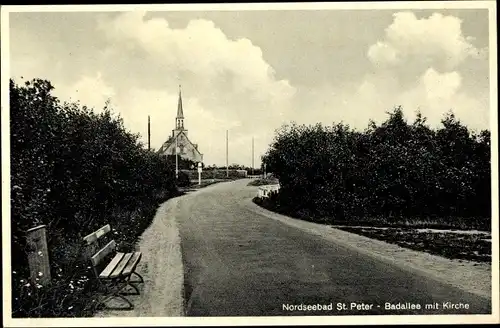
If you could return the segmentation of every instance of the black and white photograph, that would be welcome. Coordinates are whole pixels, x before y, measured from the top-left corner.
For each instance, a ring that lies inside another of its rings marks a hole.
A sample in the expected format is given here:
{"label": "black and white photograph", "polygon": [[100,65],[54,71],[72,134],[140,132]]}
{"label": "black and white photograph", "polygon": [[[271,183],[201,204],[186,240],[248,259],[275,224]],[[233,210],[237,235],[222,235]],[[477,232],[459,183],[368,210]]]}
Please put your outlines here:
{"label": "black and white photograph", "polygon": [[375,2],[88,5],[30,5],[1,7],[2,127],[2,195],[3,323],[5,327],[200,325],[313,325],[419,323],[499,323],[498,117],[496,1],[439,1]]}

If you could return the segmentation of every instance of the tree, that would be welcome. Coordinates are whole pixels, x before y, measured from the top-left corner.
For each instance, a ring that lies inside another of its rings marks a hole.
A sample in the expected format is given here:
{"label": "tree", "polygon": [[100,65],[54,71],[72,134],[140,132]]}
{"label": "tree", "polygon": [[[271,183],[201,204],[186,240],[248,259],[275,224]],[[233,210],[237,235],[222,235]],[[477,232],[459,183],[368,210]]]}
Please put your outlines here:
{"label": "tree", "polygon": [[276,200],[282,210],[304,216],[320,217],[327,216],[342,220],[350,218],[372,216],[384,216],[396,219],[403,217],[456,216],[490,216],[490,138],[488,130],[474,135],[450,113],[443,118],[443,128],[432,130],[421,113],[417,112],[415,121],[410,124],[406,121],[401,107],[397,107],[388,113],[388,118],[378,126],[373,120],[363,132],[354,131],[347,125],[341,123],[328,127],[318,124],[311,126],[292,124],[284,125],[276,131],[274,139],[262,160],[269,172],[273,172],[280,182],[281,190]]}
{"label": "tree", "polygon": [[[130,237],[142,232],[148,222],[145,218],[132,215],[113,215],[118,211],[137,211],[156,202],[159,193],[168,198],[176,194],[175,177],[165,158],[146,150],[138,141],[138,135],[125,130],[121,117],[114,117],[108,103],[101,114],[77,103],[62,103],[51,94],[53,87],[49,81],[37,79],[18,85],[10,80],[11,182],[11,221],[13,270],[17,273],[13,278],[13,311],[28,311],[35,306],[44,314],[61,307],[63,300],[48,299],[41,303],[24,294],[21,298],[22,278],[27,276],[25,230],[44,223],[50,232],[48,240],[52,270],[57,273],[66,272],[60,279],[70,278],[80,268],[87,268],[80,261],[79,247],[83,236],[108,223],[114,228],[125,227]],[[53,279],[58,279],[59,275],[54,275]]]}

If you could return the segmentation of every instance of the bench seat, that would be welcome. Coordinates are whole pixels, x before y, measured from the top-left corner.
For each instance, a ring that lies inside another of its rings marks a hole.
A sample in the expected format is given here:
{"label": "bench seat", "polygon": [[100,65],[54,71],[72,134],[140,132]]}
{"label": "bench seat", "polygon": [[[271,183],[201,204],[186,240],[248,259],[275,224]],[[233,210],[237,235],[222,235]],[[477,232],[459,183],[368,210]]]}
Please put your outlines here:
{"label": "bench seat", "polygon": [[125,277],[129,275],[134,271],[142,256],[142,252],[125,253],[117,252],[113,259],[109,263],[103,270],[99,275],[99,278],[104,279],[114,279],[120,277]]}
{"label": "bench seat", "polygon": [[[102,245],[108,238],[102,238],[112,231],[111,226],[107,224],[96,231],[84,237],[83,240],[85,247],[85,254],[92,266],[92,270],[98,283],[98,293],[106,297],[100,298],[96,306],[104,303],[111,298],[119,298],[126,302],[129,306],[128,308],[116,308],[121,310],[128,309],[133,309],[134,305],[123,295],[138,295],[141,293],[135,283],[144,283],[144,279],[140,274],[136,272],[136,268],[142,257],[142,252],[132,252],[128,253],[122,252],[117,252],[117,244],[115,240],[111,240],[104,246]],[[127,287],[131,287],[136,293],[126,293],[122,291]],[[132,274],[136,276],[139,280],[131,281]]]}

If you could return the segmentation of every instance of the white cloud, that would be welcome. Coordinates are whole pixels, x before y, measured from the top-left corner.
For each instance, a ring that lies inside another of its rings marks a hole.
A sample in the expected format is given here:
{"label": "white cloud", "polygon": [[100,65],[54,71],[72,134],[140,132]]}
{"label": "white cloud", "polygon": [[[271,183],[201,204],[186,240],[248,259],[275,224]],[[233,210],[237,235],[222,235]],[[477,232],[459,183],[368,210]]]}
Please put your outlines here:
{"label": "white cloud", "polygon": [[456,71],[447,73],[440,74],[430,67],[423,75],[420,80],[420,82],[425,89],[425,95],[430,102],[437,101],[450,101],[457,92],[461,84],[461,77]]}
{"label": "white cloud", "polygon": [[[211,21],[202,19],[190,20],[185,27],[173,28],[164,18],[150,18],[143,12],[125,12],[102,17],[97,26],[98,35],[92,38],[79,57],[71,56],[61,57],[48,42],[36,42],[36,36],[19,43],[13,72],[15,76],[31,74],[49,78],[55,87],[55,94],[65,99],[71,98],[100,111],[107,99],[111,98],[111,107],[119,112],[127,129],[140,134],[142,142],[147,143],[147,116],[151,116],[153,148],[159,148],[171,133],[177,108],[178,84],[182,84],[186,128],[192,141],[198,144],[208,164],[225,164],[225,131],[229,130],[229,162],[251,165],[251,144],[254,137],[256,166],[260,166],[260,155],[266,150],[274,135],[274,130],[283,123],[293,121],[306,124],[344,122],[358,129],[366,128],[369,118],[379,122],[387,118],[385,112],[401,104],[410,120],[415,110],[420,109],[432,125],[437,125],[445,112],[452,108],[463,122],[474,128],[487,128],[489,115],[488,90],[481,85],[472,90],[467,86],[485,72],[469,70],[479,62],[483,67],[487,59],[485,50],[474,47],[474,39],[463,34],[460,20],[454,17],[437,14],[421,19],[410,13],[397,13],[381,40],[374,39],[372,45],[365,49],[373,69],[367,68],[363,78],[348,77],[339,87],[327,83],[311,87],[292,85],[284,78],[278,78],[273,68],[264,58],[263,51],[248,38],[231,39]],[[356,43],[348,43],[345,51],[358,51]],[[61,58],[60,63],[49,65],[49,58]],[[332,65],[349,65],[332,61]],[[312,63],[311,69],[322,63]]]}
{"label": "white cloud", "polygon": [[[431,68],[417,78],[416,83],[405,88],[393,81],[391,82],[377,76],[366,76],[357,89],[347,89],[342,92],[346,95],[346,102],[336,104],[337,110],[346,122],[359,129],[366,128],[369,118],[379,123],[388,118],[386,112],[401,104],[408,122],[413,122],[417,109],[427,118],[430,125],[435,128],[440,126],[444,114],[451,110],[455,113],[456,117],[472,129],[484,129],[489,127],[489,105],[487,92],[476,94],[470,94],[462,89],[462,78],[458,72],[450,72],[440,73]],[[332,104],[336,103],[332,99]]]}
{"label": "white cloud", "polygon": [[374,63],[382,65],[387,64],[398,64],[401,60],[399,57],[399,52],[391,45],[387,43],[380,41],[370,47],[368,51],[368,56],[370,60]]}
{"label": "white cloud", "polygon": [[376,74],[368,74],[357,84],[336,88],[325,86],[320,89],[300,94],[303,101],[302,108],[308,108],[307,111],[296,111],[293,116],[288,116],[299,122],[309,124],[320,122],[329,123],[342,121],[359,130],[366,128],[370,119],[380,123],[388,118],[386,112],[397,106],[402,105],[406,117],[410,123],[415,119],[417,109],[426,117],[429,124],[435,128],[441,126],[441,120],[444,114],[451,110],[455,113],[456,117],[470,128],[476,130],[489,128],[489,102],[488,91],[472,93],[464,89],[462,83],[462,77],[457,71],[440,73],[433,68],[429,68],[416,77],[414,83],[404,86],[399,83],[395,73],[388,71],[380,72]]}
{"label": "white cloud", "polygon": [[[286,80],[276,80],[274,76],[274,69],[263,59],[261,49],[253,44],[247,39],[229,40],[225,34],[210,21],[201,19],[190,21],[185,29],[172,29],[166,20],[159,18],[145,19],[145,12],[128,12],[117,16],[113,21],[102,21],[99,26],[108,38],[114,42],[113,47],[137,48],[147,53],[149,64],[165,70],[168,75],[164,79],[171,80],[181,79],[182,83],[196,90],[200,102],[212,95],[230,100],[233,106],[232,110],[240,114],[247,109],[240,105],[248,100],[264,102],[273,100],[277,97],[285,99],[293,95],[295,91]],[[242,97],[251,97],[252,99],[242,99]]]}
{"label": "white cloud", "polygon": [[399,96],[400,103],[413,111],[407,113],[412,120],[415,116],[414,110],[420,109],[423,115],[427,117],[430,124],[434,126],[439,126],[444,114],[451,109],[459,119],[469,127],[476,130],[481,129],[488,128],[489,122],[489,111],[488,94],[485,92],[481,94],[469,94],[461,88],[462,78],[458,72],[439,73],[430,67],[419,79],[418,83],[415,87],[404,91]]}
{"label": "white cloud", "polygon": [[425,64],[439,65],[451,70],[468,58],[481,58],[485,53],[486,49],[477,49],[471,42],[473,38],[464,36],[461,27],[461,20],[453,16],[444,16],[438,13],[434,13],[430,17],[419,19],[412,12],[399,12],[394,15],[394,21],[385,31],[385,38],[370,47],[368,51],[368,57],[374,64],[391,65],[399,65],[408,64],[409,60]]}
{"label": "white cloud", "polygon": [[[137,11],[120,14],[112,19],[101,19],[97,27],[110,42],[108,48],[103,52],[105,61],[117,70],[127,70],[127,62],[136,61],[145,71],[133,71],[128,82],[130,89],[116,92],[117,103],[125,119],[134,131],[144,131],[145,121],[136,117],[140,113],[144,116],[151,115],[155,133],[152,142],[156,149],[166,139],[174,125],[175,110],[177,105],[177,83],[182,83],[184,106],[187,126],[191,140],[198,144],[207,161],[221,164],[225,162],[225,130],[230,129],[232,153],[235,163],[241,158],[248,166],[248,151],[241,149],[236,145],[246,143],[249,136],[259,134],[263,129],[271,132],[265,139],[270,141],[273,132],[287,116],[296,90],[288,81],[277,79],[273,68],[264,60],[261,49],[245,38],[231,40],[211,21],[200,19],[190,21],[185,28],[172,29],[166,20],[161,18],[146,18],[146,13]],[[267,146],[266,142],[256,144],[256,154],[264,152]],[[154,70],[154,75],[147,75]]]}
{"label": "white cloud", "polygon": [[104,107],[107,100],[112,101],[116,94],[114,89],[103,79],[101,72],[97,72],[94,76],[81,76],[74,84],[67,86],[65,84],[61,83],[55,85],[54,94],[63,100],[70,101],[75,101],[79,100],[81,104],[94,109],[96,112],[100,112]]}
{"label": "white cloud", "polygon": [[475,39],[464,35],[461,28],[461,20],[453,16],[444,16],[436,12],[427,18],[418,19],[412,12],[399,12],[394,15],[394,20],[385,30],[385,37],[368,48],[367,56],[377,69],[373,75],[368,75],[359,83],[357,104],[370,103],[374,106],[379,106],[379,110],[371,113],[376,122],[386,118],[381,111],[389,110],[395,106],[402,105],[408,118],[412,120],[415,116],[415,111],[419,109],[433,127],[437,127],[446,112],[452,110],[458,118],[472,129],[483,129],[489,127],[489,98],[487,90],[471,92],[463,88],[463,77],[460,71],[460,65],[468,60],[486,60],[486,49],[478,49],[472,43]]}

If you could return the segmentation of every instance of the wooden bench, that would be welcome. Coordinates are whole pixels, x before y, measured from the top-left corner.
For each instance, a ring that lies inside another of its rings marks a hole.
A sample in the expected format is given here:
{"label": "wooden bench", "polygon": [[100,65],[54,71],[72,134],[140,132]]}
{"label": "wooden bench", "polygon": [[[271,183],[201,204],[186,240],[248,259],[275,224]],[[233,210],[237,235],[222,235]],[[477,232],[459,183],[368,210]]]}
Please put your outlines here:
{"label": "wooden bench", "polygon": [[[104,299],[100,300],[98,305],[101,304],[112,298],[119,298],[125,301],[129,306],[127,309],[133,309],[134,305],[123,295],[139,295],[139,290],[133,283],[144,283],[144,278],[135,271],[137,266],[140,261],[142,256],[141,252],[124,253],[116,251],[116,244],[115,240],[111,240],[103,246],[103,237],[112,230],[109,224],[82,238],[87,249],[86,253],[98,283],[99,288],[99,292],[103,294]],[[136,293],[128,294],[121,292],[128,286],[132,287]],[[131,281],[131,275],[137,276],[140,280]]]}

